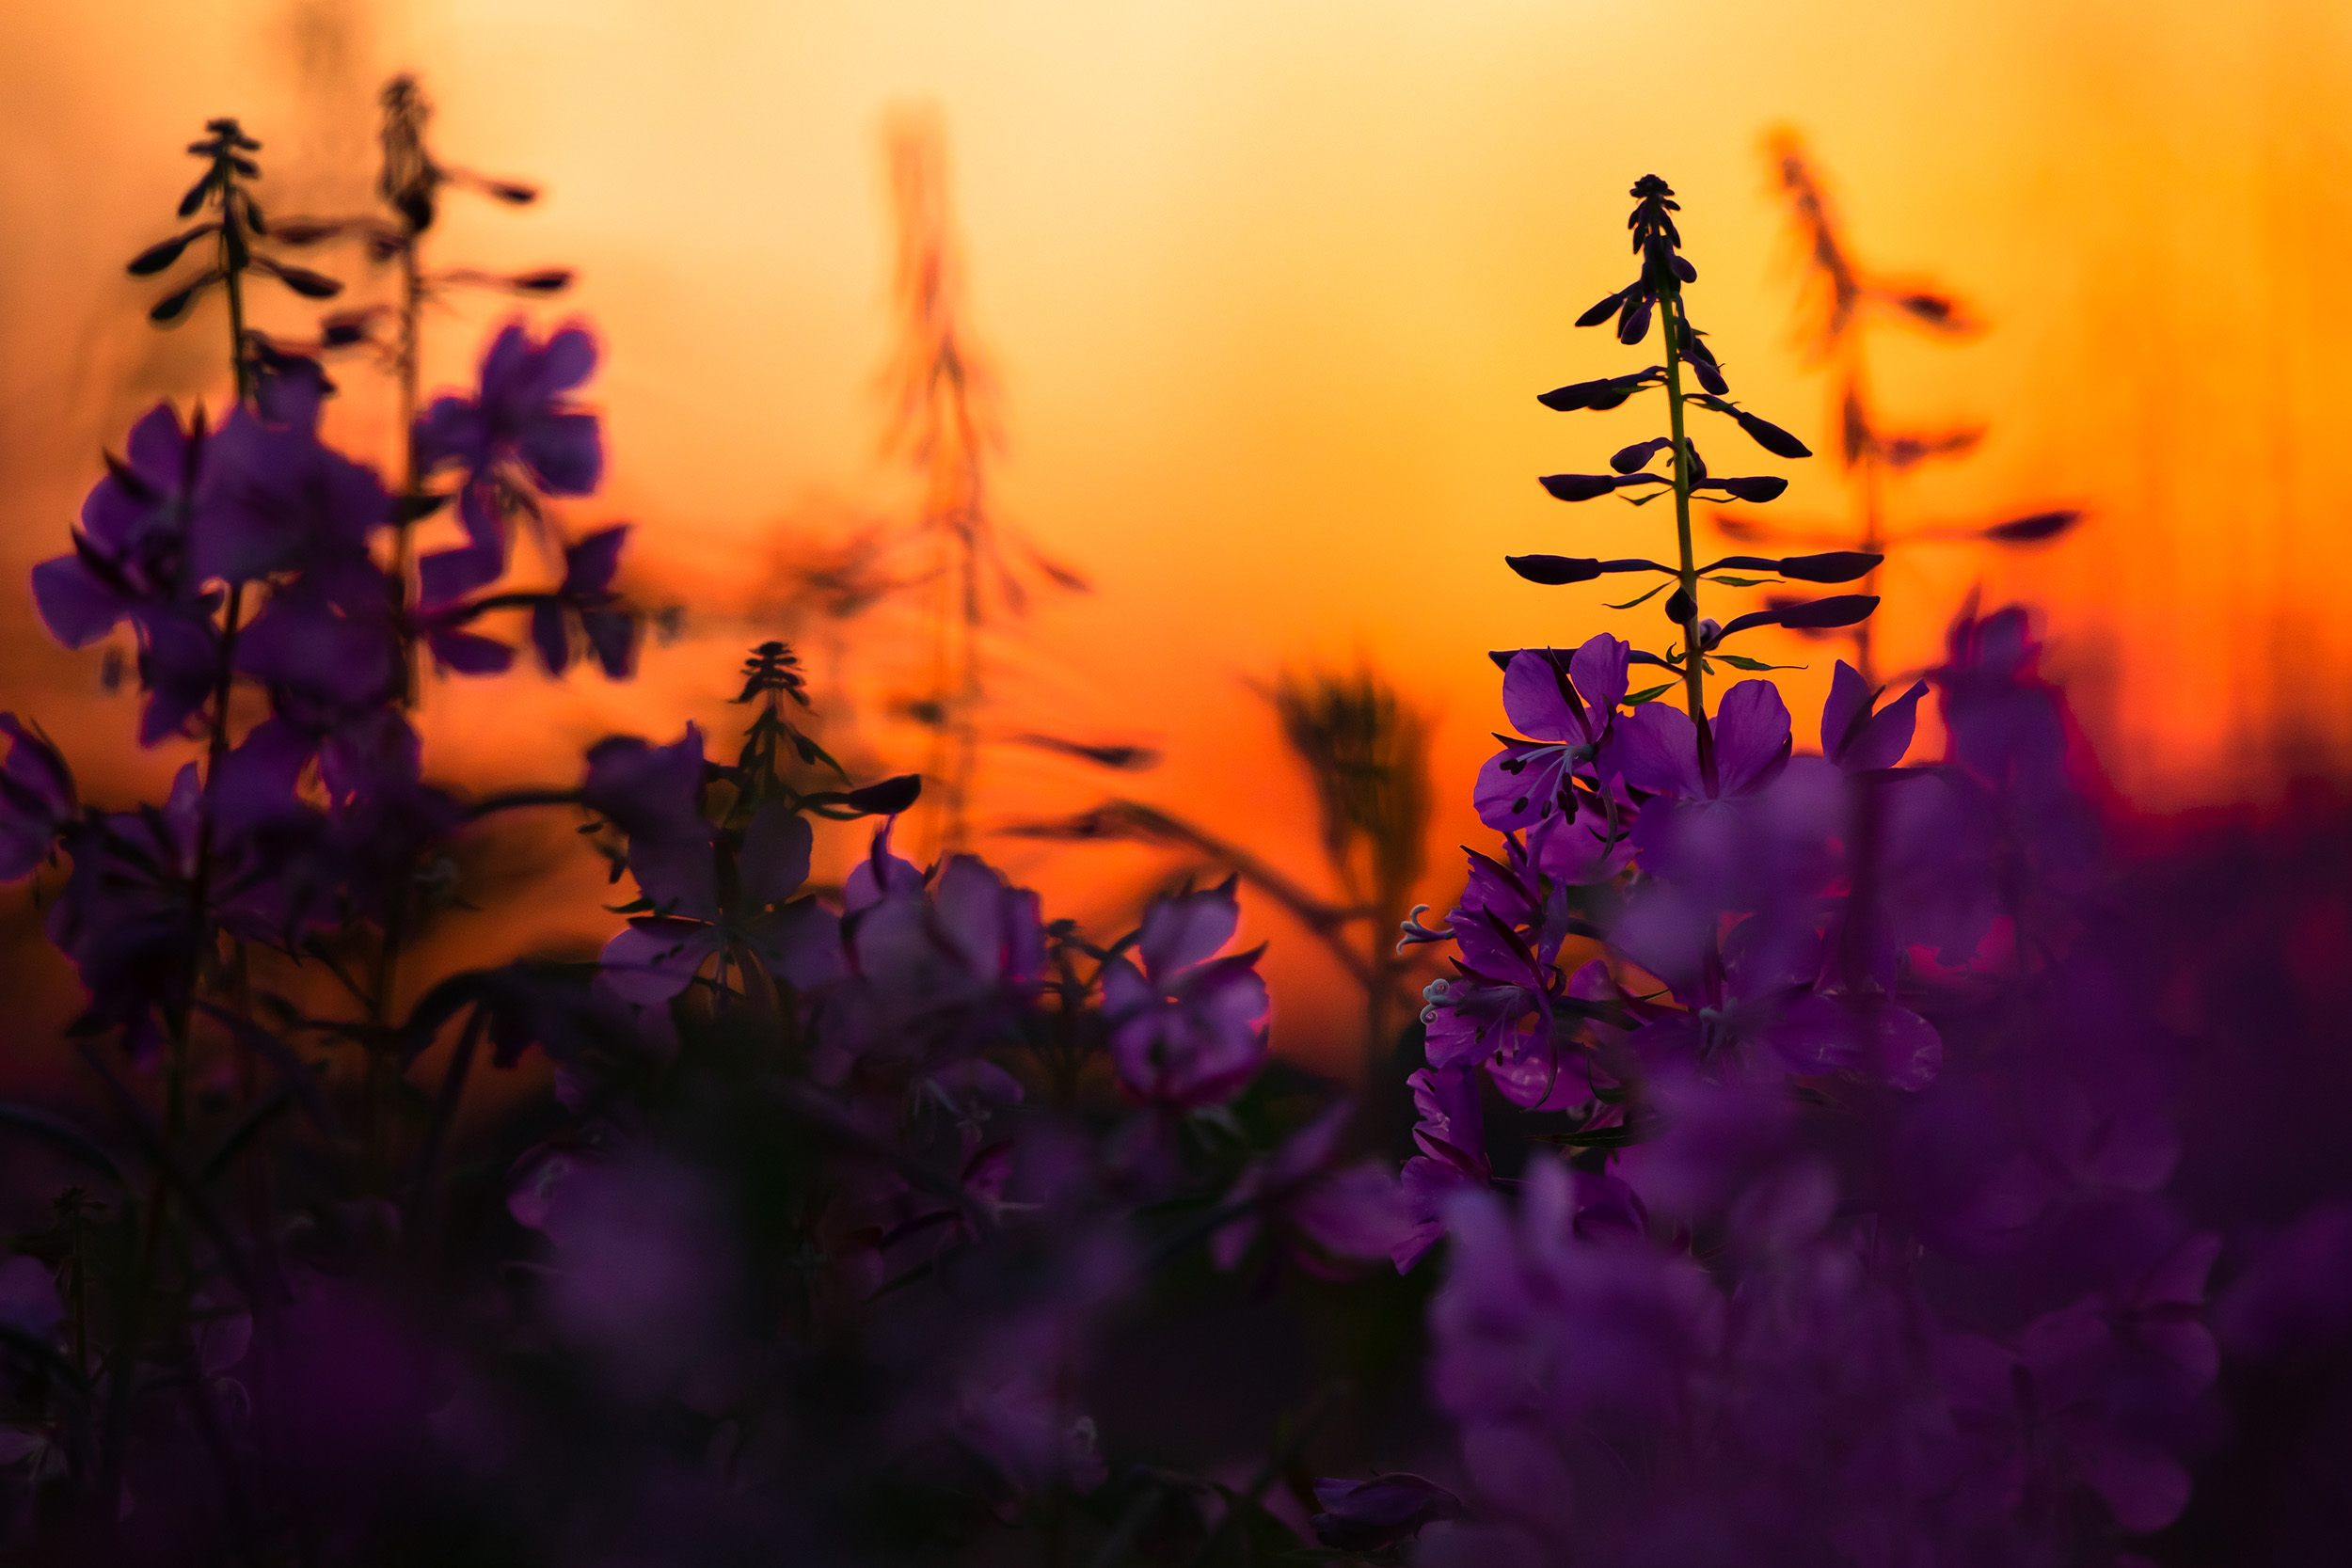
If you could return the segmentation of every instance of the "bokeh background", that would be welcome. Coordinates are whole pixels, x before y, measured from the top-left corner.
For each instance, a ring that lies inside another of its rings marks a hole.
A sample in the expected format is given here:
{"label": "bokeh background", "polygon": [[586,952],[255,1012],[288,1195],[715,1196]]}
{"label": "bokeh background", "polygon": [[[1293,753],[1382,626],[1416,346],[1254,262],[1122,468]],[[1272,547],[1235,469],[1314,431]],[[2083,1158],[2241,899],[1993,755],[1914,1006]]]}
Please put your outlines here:
{"label": "bokeh background", "polygon": [[[913,518],[921,483],[884,445],[894,236],[882,130],[912,105],[944,128],[972,326],[993,366],[1004,447],[991,472],[998,515],[1091,579],[993,637],[980,846],[1061,912],[1110,923],[1177,863],[1163,851],[1036,844],[986,832],[1120,792],[1161,804],[1319,885],[1312,789],[1285,757],[1265,688],[1280,670],[1375,662],[1431,721],[1437,789],[1424,898],[1450,899],[1473,770],[1501,721],[1486,648],[1660,627],[1650,608],[1613,616],[1594,588],[1536,589],[1502,570],[1502,552],[1656,553],[1660,511],[1555,504],[1534,483],[1646,433],[1636,411],[1563,419],[1532,394],[1645,361],[1570,321],[1626,278],[1625,186],[1654,169],[1682,193],[1704,325],[1746,403],[1827,451],[1836,435],[1832,377],[1802,351],[1798,256],[1763,150],[1776,126],[1804,135],[1867,263],[1956,291],[1987,325],[1966,342],[1889,332],[1873,339],[1872,385],[1891,420],[1988,430],[1967,461],[1919,469],[1889,493],[1897,525],[1958,527],[2058,505],[2090,513],[2067,540],[2032,553],[1921,546],[1884,576],[1883,669],[1931,662],[1944,621],[1969,592],[2035,602],[2108,778],[2143,813],[2271,799],[2352,755],[2352,617],[2340,612],[2345,451],[2330,383],[2352,341],[2352,9],[2320,0],[1980,2],[1421,0],[373,0],[87,1],[0,8],[0,674],[6,703],[66,740],[98,798],[156,789],[181,758],[130,750],[131,698],[40,634],[25,585],[133,419],[160,397],[222,399],[217,320],[155,333],[121,261],[159,234],[190,169],[178,150],[209,115],[237,114],[262,140],[272,214],[349,212],[369,202],[378,86],[397,70],[422,77],[446,159],[543,182],[546,199],[522,214],[451,202],[438,251],[480,266],[576,265],[581,284],[546,318],[585,315],[610,351],[592,394],[608,420],[609,484],[567,516],[641,524],[631,586],[684,615],[635,683],[434,688],[423,721],[439,768],[478,783],[571,779],[580,745],[617,729],[672,735],[687,716],[722,731],[742,645],[780,632],[804,647],[835,748],[866,767],[919,767],[928,742],[897,710],[921,689],[919,610],[888,600],[845,619],[811,600],[807,574]],[[1355,1025],[1341,973],[1279,910],[1251,908],[1278,988],[1278,1046],[1336,1066]],[[498,887],[595,889],[559,836],[481,870],[486,916],[449,938],[470,957],[594,935],[554,899],[496,898]],[[330,435],[379,461],[393,451],[388,388],[347,362]],[[459,305],[428,328],[427,387],[459,383],[505,306]],[[1158,749],[1156,770],[1110,780],[1066,756],[998,742],[1030,732]],[[1830,461],[1794,466],[1788,517],[1839,519],[1855,499]],[[1810,665],[1786,680],[1802,723],[1835,650],[1793,641],[1752,649]],[[386,283],[347,252],[320,261],[369,298]],[[293,302],[272,301],[262,325],[298,332]],[[6,919],[23,933],[36,912],[11,889]]]}

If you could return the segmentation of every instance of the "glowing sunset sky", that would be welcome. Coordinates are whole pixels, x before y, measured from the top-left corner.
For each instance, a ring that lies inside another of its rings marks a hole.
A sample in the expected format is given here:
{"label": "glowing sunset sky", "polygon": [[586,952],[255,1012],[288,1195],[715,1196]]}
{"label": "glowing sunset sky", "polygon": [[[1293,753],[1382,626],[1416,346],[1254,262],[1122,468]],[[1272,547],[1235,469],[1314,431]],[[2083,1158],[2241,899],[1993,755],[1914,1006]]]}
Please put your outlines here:
{"label": "glowing sunset sky", "polygon": [[[1534,483],[1649,433],[1639,404],[1602,417],[1547,414],[1534,392],[1648,361],[1570,321],[1628,277],[1625,187],[1652,169],[1677,185],[1701,281],[1692,303],[1747,404],[1828,451],[1830,382],[1795,349],[1792,256],[1759,148],[1775,124],[1808,136],[1865,260],[1960,292],[1994,328],[1967,345],[1886,335],[1873,370],[1887,410],[1919,426],[1987,421],[1981,451],[1896,488],[1897,520],[1971,522],[2067,503],[2094,513],[2080,537],[2027,557],[1922,548],[1885,575],[1887,665],[1922,663],[1968,584],[2039,602],[2109,769],[2146,802],[2236,797],[2352,745],[2352,623],[2319,566],[2342,555],[2344,436],[2323,383],[2352,345],[2345,257],[2352,202],[2352,7],[2294,0],[2226,8],[2140,0],[1605,4],[1583,0],[224,0],[200,8],[97,1],[0,10],[1,465],[9,700],[87,751],[125,724],[87,658],[49,650],[32,627],[24,568],[55,552],[102,446],[157,397],[219,393],[217,321],[154,335],[119,262],[158,234],[190,172],[178,150],[207,116],[234,112],[263,139],[272,213],[342,211],[367,200],[378,83],[397,69],[421,73],[447,159],[544,182],[548,198],[524,215],[452,203],[438,256],[485,266],[571,262],[610,356],[593,392],[609,418],[609,488],[570,516],[642,523],[641,585],[690,606],[690,633],[626,689],[578,677],[519,712],[512,693],[437,692],[429,728],[476,775],[546,775],[607,729],[726,721],[718,699],[797,540],[907,510],[914,488],[878,451],[890,236],[877,132],[892,103],[931,101],[948,127],[977,323],[1005,384],[1005,514],[1098,586],[1043,608],[1006,657],[994,729],[1152,741],[1169,762],[1124,786],[1310,870],[1311,798],[1279,762],[1272,716],[1247,685],[1284,664],[1370,654],[1439,715],[1440,846],[1470,833],[1469,777],[1500,718],[1485,648],[1665,629],[1650,608],[1613,616],[1594,588],[1536,589],[1502,569],[1504,550],[1611,555],[1671,550],[1661,508],[1561,507]],[[1067,908],[1127,895],[1155,863],[1009,846],[1002,858]],[[983,807],[997,817],[1086,805],[1102,785],[1057,760],[1013,752],[993,762]],[[497,309],[482,303],[435,325],[429,385],[463,377]],[[335,433],[388,451],[383,393],[352,363]],[[1841,515],[1851,498],[1828,459],[1793,467],[1788,515]],[[1813,669],[1787,680],[1804,736],[1831,650],[1758,642]],[[1315,995],[1318,959],[1269,915],[1286,995]],[[850,628],[869,716],[890,681]],[[911,762],[904,735],[869,723],[873,754]]]}

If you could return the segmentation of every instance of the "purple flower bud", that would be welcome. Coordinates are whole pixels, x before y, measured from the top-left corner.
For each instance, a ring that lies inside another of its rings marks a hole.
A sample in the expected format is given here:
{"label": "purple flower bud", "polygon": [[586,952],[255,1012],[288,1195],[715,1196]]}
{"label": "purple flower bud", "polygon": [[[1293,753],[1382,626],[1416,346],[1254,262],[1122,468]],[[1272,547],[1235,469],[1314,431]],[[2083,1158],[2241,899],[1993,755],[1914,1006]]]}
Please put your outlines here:
{"label": "purple flower bud", "polygon": [[1317,1480],[1312,1490],[1323,1512],[1312,1516],[1309,1525],[1324,1546],[1357,1554],[1386,1549],[1416,1534],[1425,1524],[1462,1517],[1463,1504],[1453,1493],[1414,1474],[1395,1473],[1364,1481]]}

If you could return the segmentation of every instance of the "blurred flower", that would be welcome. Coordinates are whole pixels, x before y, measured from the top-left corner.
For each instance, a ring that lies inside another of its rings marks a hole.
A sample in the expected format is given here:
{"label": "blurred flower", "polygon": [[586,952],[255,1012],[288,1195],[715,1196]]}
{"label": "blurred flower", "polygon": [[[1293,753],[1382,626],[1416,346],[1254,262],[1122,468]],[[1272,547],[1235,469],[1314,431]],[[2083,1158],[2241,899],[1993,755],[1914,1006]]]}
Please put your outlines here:
{"label": "blurred flower", "polygon": [[1239,910],[1231,880],[1217,888],[1159,898],[1147,910],[1136,944],[1141,967],[1121,956],[1104,962],[1102,985],[1113,1060],[1120,1079],[1138,1097],[1175,1108],[1190,1108],[1230,1100],[1255,1072],[1265,1053],[1264,1032],[1257,1026],[1269,1006],[1264,983],[1255,971],[1258,951],[1215,958],[1238,927]]}

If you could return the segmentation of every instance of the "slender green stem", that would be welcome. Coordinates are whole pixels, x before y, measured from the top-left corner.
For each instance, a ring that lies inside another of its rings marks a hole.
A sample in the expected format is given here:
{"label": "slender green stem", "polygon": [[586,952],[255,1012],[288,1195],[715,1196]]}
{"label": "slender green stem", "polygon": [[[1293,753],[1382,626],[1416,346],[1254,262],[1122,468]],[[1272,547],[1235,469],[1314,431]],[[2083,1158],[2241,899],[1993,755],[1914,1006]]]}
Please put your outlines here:
{"label": "slender green stem", "polygon": [[1698,586],[1690,503],[1692,482],[1680,371],[1682,333],[1688,328],[1682,319],[1678,282],[1668,273],[1660,284],[1660,309],[1673,450],[1674,499],[1677,517],[1680,587],[1688,610],[1684,623],[1684,680],[1687,707],[1696,731],[1698,754],[1703,776],[1711,784],[1714,772],[1710,732],[1706,713],[1699,628]]}

